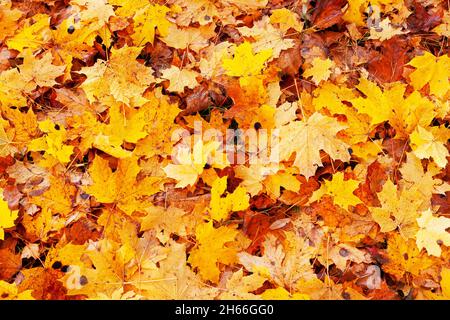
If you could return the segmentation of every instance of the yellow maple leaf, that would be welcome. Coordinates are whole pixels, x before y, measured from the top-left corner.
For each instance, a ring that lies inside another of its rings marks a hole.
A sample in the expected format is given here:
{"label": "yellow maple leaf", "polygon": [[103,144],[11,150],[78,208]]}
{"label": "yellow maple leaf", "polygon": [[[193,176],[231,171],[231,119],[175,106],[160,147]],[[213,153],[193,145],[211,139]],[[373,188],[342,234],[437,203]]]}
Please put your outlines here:
{"label": "yellow maple leaf", "polygon": [[251,165],[247,167],[242,165],[235,167],[235,173],[237,178],[242,179],[241,185],[244,186],[249,194],[253,196],[257,195],[259,192],[263,190],[264,185],[264,181],[269,175],[276,174],[279,168],[278,165],[251,164]]}
{"label": "yellow maple leaf", "polygon": [[8,122],[0,118],[0,155],[1,157],[5,157],[10,154],[16,150],[13,139],[14,139],[14,131],[10,130],[8,130],[9,124]]}
{"label": "yellow maple leaf", "polygon": [[421,216],[417,218],[417,222],[419,226],[419,229],[416,234],[416,244],[419,249],[425,248],[429,254],[438,257],[441,255],[441,251],[440,244],[450,246],[450,233],[445,230],[450,228],[450,219],[442,216],[437,218],[433,216],[431,209],[429,209],[421,213]]}
{"label": "yellow maple leaf", "polygon": [[109,18],[115,15],[113,8],[111,4],[109,4],[107,0],[73,0],[71,4],[77,5],[81,10],[81,20],[86,23],[94,22],[99,25],[103,25],[108,22]]}
{"label": "yellow maple leaf", "polygon": [[108,123],[99,123],[94,115],[90,112],[86,112],[79,116],[70,117],[68,122],[72,128],[70,132],[75,138],[82,137],[78,147],[83,154],[90,148],[94,147],[117,158],[122,159],[127,158],[132,156],[132,152],[123,148],[124,142],[131,143],[136,143],[142,138],[147,137],[147,131],[143,128],[147,125],[146,118],[146,114],[149,110],[149,106],[146,108],[142,107],[138,109],[131,108],[115,103],[109,108],[108,119]]}
{"label": "yellow maple leaf", "polygon": [[315,57],[312,61],[312,66],[311,67],[306,69],[303,75],[306,78],[312,77],[313,82],[317,85],[322,81],[323,81],[327,80],[330,76],[332,72],[332,68],[335,67],[335,63],[331,60],[329,58],[325,59],[322,59],[318,57]]}
{"label": "yellow maple leaf", "polygon": [[395,28],[392,24],[390,19],[389,18],[385,18],[379,23],[375,26],[371,26],[370,29],[370,35],[369,39],[376,39],[380,41],[384,41],[392,38],[395,36],[400,35],[405,33],[400,29],[402,28]]}
{"label": "yellow maple leaf", "polygon": [[292,170],[288,170],[285,172],[279,172],[273,175],[269,175],[263,182],[263,183],[268,194],[272,199],[276,199],[280,197],[281,191],[281,187],[286,190],[294,192],[298,192],[300,188],[300,183],[298,179],[292,174]]}
{"label": "yellow maple leaf", "polygon": [[[92,250],[87,250],[81,253],[86,255],[89,258],[90,264],[83,264],[80,260],[74,261],[80,253],[74,245],[72,249],[75,254],[66,257],[73,261],[64,276],[60,280],[65,286],[69,294],[84,294],[90,297],[97,297],[98,293],[111,294],[119,288],[123,286],[122,282],[126,280],[127,274],[118,270],[124,270],[124,266],[136,256],[135,247],[129,244],[126,238],[122,238],[120,244],[110,239],[101,239],[98,243]],[[135,231],[128,229],[130,239]]]}
{"label": "yellow maple leaf", "polygon": [[116,15],[120,16],[125,17],[133,16],[136,12],[143,8],[148,6],[148,3],[144,2],[140,2],[125,0],[108,0],[108,3],[113,6],[117,7],[115,10]]}
{"label": "yellow maple leaf", "polygon": [[398,83],[383,92],[380,87],[378,87],[376,83],[370,81],[362,77],[357,87],[366,97],[366,98],[359,97],[351,100],[352,105],[358,109],[358,111],[368,114],[372,119],[371,124],[377,124],[389,120],[392,113],[392,104],[402,98],[404,91],[404,86]]}
{"label": "yellow maple leaf", "polygon": [[14,221],[17,219],[18,215],[18,211],[9,210],[8,203],[2,199],[0,199],[0,240],[4,240],[4,229],[10,228],[15,226],[15,225]]}
{"label": "yellow maple leaf", "polygon": [[450,75],[450,58],[447,54],[437,57],[427,51],[421,56],[417,56],[410,61],[408,64],[416,68],[409,76],[411,83],[416,90],[421,90],[428,82],[430,89],[430,93],[435,95],[436,97],[443,98],[450,88],[450,83],[449,79]]}
{"label": "yellow maple leaf", "polygon": [[426,172],[423,167],[421,160],[412,152],[407,154],[407,159],[405,164],[399,170],[402,175],[402,179],[401,183],[408,189],[412,187],[416,188],[423,198],[431,198],[433,193],[444,195],[448,191],[450,191],[450,185],[438,178],[432,178],[442,169],[432,163],[428,164]]}
{"label": "yellow maple leaf", "polygon": [[332,180],[325,180],[320,189],[315,191],[312,196],[309,202],[313,202],[320,199],[324,195],[328,195],[332,197],[334,203],[347,210],[348,206],[354,206],[362,202],[354,193],[358,186],[360,182],[352,179],[344,180],[344,176],[343,172],[337,172],[332,176]]}
{"label": "yellow maple leaf", "polygon": [[167,20],[166,15],[171,9],[163,5],[155,4],[150,6],[150,4],[146,6],[137,10],[133,17],[134,23],[134,29],[135,31],[132,36],[134,43],[138,46],[144,46],[148,42],[153,44],[155,35],[155,29],[157,29],[160,35],[163,37],[167,36],[169,31],[169,27],[171,24],[169,20]]}
{"label": "yellow maple leaf", "polygon": [[[52,38],[51,40],[54,45],[51,48],[55,60],[55,64],[65,66],[65,75],[64,79],[71,79],[71,71],[73,64],[73,58],[83,59],[83,55],[85,51],[90,50],[90,45],[95,41],[95,37],[102,33],[98,31],[98,26],[84,24],[83,22],[79,20],[77,15],[73,15],[63,21],[57,26],[55,30],[51,29]],[[107,39],[107,38],[103,33],[101,37]]]}
{"label": "yellow maple leaf", "polygon": [[118,207],[127,214],[131,214],[137,210],[143,210],[142,206],[146,207],[145,201],[141,203],[139,197],[152,195],[160,190],[161,177],[146,177],[140,180],[136,179],[138,174],[141,169],[136,158],[132,157],[119,160],[117,170],[113,172],[109,165],[109,162],[97,155],[88,171],[92,180],[92,184],[84,187],[85,192],[94,196],[99,202],[106,203],[117,203]]}
{"label": "yellow maple leaf", "polygon": [[298,14],[285,8],[280,8],[282,9],[277,9],[273,10],[270,17],[270,21],[272,24],[277,23],[280,25],[280,29],[284,32],[287,32],[289,28],[291,28],[299,32],[301,32],[303,28],[303,24],[300,21]]}
{"label": "yellow maple leaf", "polygon": [[285,102],[276,108],[273,118],[274,118],[274,121],[275,127],[280,127],[283,125],[287,124],[292,121],[293,121],[297,118],[296,113],[296,112],[298,108],[298,103],[293,103]]}
{"label": "yellow maple leaf", "polygon": [[158,262],[159,268],[141,268],[140,272],[136,272],[130,279],[138,290],[147,297],[154,299],[212,299],[219,293],[217,289],[212,287],[204,282],[198,274],[193,272],[186,262],[186,244],[182,243],[178,243],[171,240],[168,242],[167,247],[164,251],[157,255],[158,260],[154,259]]}
{"label": "yellow maple leaf", "polygon": [[369,6],[377,8],[381,6],[392,5],[403,5],[403,0],[353,0],[348,3],[349,7],[345,12],[343,18],[346,22],[354,23],[358,26],[362,26],[365,25],[364,18],[365,17],[364,13]]}
{"label": "yellow maple leaf", "polygon": [[32,217],[29,215],[25,214],[21,222],[26,229],[27,233],[34,236],[41,241],[46,242],[56,232],[58,232],[65,227],[67,219],[62,216],[53,213],[48,207],[45,203],[45,199],[37,203],[37,205],[41,205],[41,212],[37,213]]}
{"label": "yellow maple leaf", "polygon": [[226,3],[228,3],[237,7],[242,10],[252,10],[261,9],[267,6],[268,2],[268,0],[249,0],[251,1],[243,0],[226,0]]}
{"label": "yellow maple leaf", "polygon": [[9,49],[13,49],[21,52],[24,48],[28,48],[32,50],[35,50],[43,46],[48,39],[49,39],[51,35],[50,30],[50,17],[45,14],[35,14],[32,18],[28,19],[26,23],[20,31],[15,35],[11,38],[6,41],[6,43]]}
{"label": "yellow maple leaf", "polygon": [[[137,155],[144,155],[147,157],[151,157],[155,155],[169,155],[172,150],[173,141],[171,141],[172,134],[178,127],[174,120],[180,111],[176,103],[171,103],[166,95],[163,95],[160,91],[156,91],[152,96],[147,96],[148,102],[142,106],[146,108],[145,116],[146,130],[148,132],[148,136],[138,141],[134,152]],[[165,132],[165,134],[161,136],[161,132]]]}
{"label": "yellow maple leaf", "polygon": [[198,268],[198,272],[204,280],[208,280],[216,283],[219,281],[220,271],[218,263],[230,264],[236,261],[236,249],[226,246],[229,242],[234,241],[239,232],[236,230],[236,226],[222,226],[214,229],[212,221],[209,222],[198,225],[195,233],[197,241],[197,245],[190,253],[188,261],[194,268]]}
{"label": "yellow maple leaf", "polygon": [[208,46],[211,42],[209,40],[217,34],[214,32],[215,24],[204,25],[199,27],[195,27],[179,28],[175,24],[171,24],[168,29],[168,33],[165,37],[161,37],[161,40],[171,47],[177,49],[186,49],[188,48],[194,52],[198,52],[202,49]]}
{"label": "yellow maple leaf", "polygon": [[166,208],[157,206],[152,206],[145,210],[146,214],[141,221],[141,226],[140,230],[143,231],[155,229],[159,232],[164,231],[164,233],[169,234],[174,233],[180,236],[187,236],[188,220],[189,218],[184,210],[174,207],[170,207]]}
{"label": "yellow maple leaf", "polygon": [[244,187],[239,186],[235,189],[233,193],[228,193],[225,197],[224,194],[227,187],[227,176],[223,177],[215,180],[212,185],[211,192],[211,199],[210,206],[211,210],[210,214],[212,218],[217,221],[221,221],[228,218],[230,212],[244,210],[249,207],[249,198]]}
{"label": "yellow maple leaf", "polygon": [[223,67],[226,71],[226,75],[239,77],[244,76],[251,76],[260,74],[264,67],[265,63],[272,55],[272,49],[267,49],[260,52],[256,54],[253,54],[252,44],[246,41],[237,47],[236,48],[233,59],[227,58],[223,59]]}
{"label": "yellow maple leaf", "polygon": [[398,278],[404,277],[405,273],[409,273],[417,277],[422,271],[427,269],[433,265],[433,260],[429,258],[426,254],[417,248],[413,239],[406,240],[401,236],[397,234],[393,234],[389,236],[387,244],[387,252],[389,261],[381,266],[384,271]]}
{"label": "yellow maple leaf", "polygon": [[224,73],[224,69],[222,67],[221,61],[225,58],[230,58],[231,54],[230,49],[232,45],[229,41],[219,43],[215,46],[211,46],[204,50],[208,50],[208,54],[207,57],[201,57],[199,64],[200,73],[204,78],[209,79],[219,76]]}
{"label": "yellow maple leaf", "polygon": [[345,115],[346,121],[339,120],[349,126],[342,132],[344,136],[342,140],[351,145],[354,155],[359,158],[367,160],[370,157],[376,156],[382,148],[378,145],[382,142],[372,140],[368,141],[368,137],[371,130],[370,121],[370,117],[366,114],[359,112],[354,108],[350,107],[344,103],[356,99],[354,92],[350,89],[342,86],[338,86],[330,82],[324,82],[314,92],[314,97],[312,103],[315,109],[319,111],[325,108],[332,114]]}
{"label": "yellow maple leaf", "polygon": [[92,299],[94,300],[142,300],[144,297],[140,295],[135,293],[133,290],[125,292],[123,287],[117,289],[110,295],[108,295],[102,292],[98,292],[98,296]]}
{"label": "yellow maple leaf", "polygon": [[32,290],[27,290],[20,292],[19,291],[15,283],[9,284],[8,282],[1,280],[0,283],[0,300],[34,300],[33,296],[32,295]]}
{"label": "yellow maple leaf", "polygon": [[27,101],[25,95],[24,88],[24,84],[22,80],[21,76],[17,68],[4,71],[0,73],[0,104],[5,107],[8,107],[20,105],[26,105]]}
{"label": "yellow maple leaf", "polygon": [[198,22],[201,26],[210,24],[213,17],[219,16],[218,10],[214,2],[207,0],[178,0],[176,4],[171,7],[173,12],[176,13],[176,21],[177,25],[182,26],[188,26],[192,23]]}
{"label": "yellow maple leaf", "polygon": [[45,136],[32,140],[28,145],[28,150],[33,151],[45,151],[46,154],[55,158],[60,162],[64,164],[68,163],[73,152],[74,147],[69,145],[64,144],[66,137],[66,131],[64,127],[57,125],[50,120],[44,120],[39,123],[39,127],[41,131],[45,133]]}
{"label": "yellow maple leaf", "polygon": [[10,123],[14,128],[14,136],[13,141],[20,146],[28,142],[39,135],[40,131],[38,125],[37,118],[32,108],[29,108],[27,112],[22,112],[18,109],[14,108],[3,108],[2,112],[3,111]]}
{"label": "yellow maple leaf", "polygon": [[109,110],[109,123],[98,126],[96,122],[89,128],[93,134],[91,137],[93,146],[117,158],[126,158],[131,156],[132,152],[129,151],[122,148],[123,142],[136,143],[141,139],[147,136],[148,134],[144,128],[147,124],[146,119],[147,113],[150,112],[150,105],[144,106],[138,109],[133,109],[116,104],[113,104]]}
{"label": "yellow maple leaf", "polygon": [[434,104],[429,100],[416,91],[412,92],[406,99],[404,97],[406,86],[398,82],[394,83],[387,87],[382,91],[380,87],[375,83],[363,78],[361,78],[357,87],[366,97],[360,97],[350,100],[352,104],[357,110],[370,116],[371,120],[370,124],[375,125],[387,120],[396,130],[396,134],[402,137],[406,137],[419,125],[424,126],[428,126],[436,114]]}
{"label": "yellow maple leaf", "polygon": [[171,67],[163,70],[160,78],[165,79],[170,81],[170,85],[167,90],[180,93],[184,92],[185,86],[191,89],[195,88],[198,84],[196,78],[199,74],[195,72],[185,68],[180,70],[178,67],[172,65]]}
{"label": "yellow maple leaf", "polygon": [[318,166],[322,165],[320,150],[327,152],[333,159],[339,159],[343,161],[350,161],[350,155],[348,151],[349,146],[337,138],[336,134],[347,127],[339,123],[336,119],[325,116],[319,113],[315,113],[305,121],[293,121],[286,125],[280,128],[280,139],[279,148],[281,160],[288,159],[292,153],[296,153],[294,164],[306,178],[313,176]]}
{"label": "yellow maple leaf", "polygon": [[255,40],[255,41],[251,43],[253,52],[257,54],[265,52],[268,50],[271,50],[272,55],[268,57],[278,58],[282,51],[294,47],[295,43],[292,39],[287,38],[284,37],[285,33],[282,29],[278,29],[273,26],[268,16],[264,16],[259,20],[254,22],[253,27],[250,28],[246,26],[237,28],[241,34],[245,37],[251,38]]}
{"label": "yellow maple leaf", "polygon": [[72,199],[76,191],[75,186],[66,182],[63,177],[51,175],[49,180],[50,186],[48,190],[47,190],[40,196],[31,198],[30,202],[35,204],[39,206],[44,210],[48,210],[54,214],[59,214],[63,216],[67,216],[72,210]]}
{"label": "yellow maple leaf", "polygon": [[226,300],[241,299],[251,300],[258,299],[258,295],[251,293],[261,287],[266,280],[265,278],[257,274],[253,274],[245,276],[243,269],[239,269],[237,272],[233,273],[226,283],[226,290],[220,294],[220,299]]}
{"label": "yellow maple leaf", "polygon": [[350,101],[355,98],[355,96],[352,90],[344,86],[339,86],[328,81],[323,83],[314,90],[314,97],[312,102],[316,111],[319,111],[324,108],[328,109],[332,114],[346,114],[349,108],[344,103],[343,105],[342,101]]}
{"label": "yellow maple leaf", "polygon": [[67,122],[70,136],[79,139],[78,149],[84,154],[88,151],[88,149],[93,147],[93,143],[98,135],[100,134],[100,130],[103,125],[98,123],[95,115],[91,112],[83,112],[83,114],[67,118]]}
{"label": "yellow maple leaf", "polygon": [[23,58],[23,64],[19,65],[17,69],[10,69],[0,74],[0,96],[2,105],[9,106],[26,105],[26,98],[37,86],[44,87],[51,87],[57,84],[55,79],[63,74],[65,67],[63,66],[56,66],[51,63],[53,59],[52,54],[48,51],[40,60],[35,57],[30,49],[25,49],[21,55]]}
{"label": "yellow maple leaf", "polygon": [[176,152],[176,156],[173,160],[177,163],[171,163],[166,166],[163,169],[167,176],[178,181],[176,188],[183,188],[189,185],[194,185],[198,177],[203,171],[206,163],[213,158],[211,165],[213,167],[223,168],[226,164],[220,161],[218,162],[214,161],[214,155],[216,151],[220,146],[220,142],[216,141],[211,141],[204,143],[201,139],[192,147],[192,154],[189,146],[183,145],[177,146]]}
{"label": "yellow maple leaf", "polygon": [[[359,249],[353,246],[343,243],[345,240],[338,244],[329,243],[327,246],[327,254],[321,254],[317,257],[321,263],[328,264],[327,260],[330,259],[335,264],[337,268],[343,271],[347,269],[350,263],[370,263],[372,260],[370,255]],[[342,254],[343,251],[346,254]]]}
{"label": "yellow maple leaf", "polygon": [[36,59],[31,50],[27,49],[21,52],[24,59],[23,64],[19,66],[21,78],[24,83],[24,90],[29,92],[36,88],[36,86],[45,87],[51,87],[56,84],[55,78],[63,74],[66,66],[56,66],[51,63],[53,59],[52,54],[48,52],[40,59]]}
{"label": "yellow maple leaf", "polygon": [[292,294],[286,290],[287,289],[280,287],[278,287],[274,289],[268,289],[264,291],[261,295],[261,297],[265,300],[310,300],[310,299],[309,295],[300,293],[292,293]]}
{"label": "yellow maple leaf", "polygon": [[17,22],[22,15],[21,11],[17,9],[12,9],[11,11],[12,4],[10,0],[5,0],[0,3],[0,41],[4,41],[8,37],[14,34],[17,28]]}
{"label": "yellow maple leaf", "polygon": [[412,238],[417,231],[417,225],[416,218],[418,217],[420,208],[427,202],[420,195],[416,188],[406,189],[399,192],[394,184],[391,180],[385,181],[385,183],[381,192],[377,193],[378,198],[381,204],[381,208],[371,208],[372,218],[381,226],[381,232],[389,232],[398,229],[402,237],[406,239]]}
{"label": "yellow maple leaf", "polygon": [[448,300],[450,300],[450,268],[443,268],[441,272],[441,281],[440,281],[442,296],[441,298]]}
{"label": "yellow maple leaf", "polygon": [[141,64],[135,60],[142,48],[125,46],[119,49],[112,49],[109,61],[99,60],[92,66],[82,68],[80,72],[85,74],[87,78],[81,85],[87,96],[90,102],[102,101],[104,103],[109,101],[111,105],[115,101],[124,103],[130,106],[139,106],[147,101],[142,95],[147,87],[155,80],[152,74],[153,70]]}
{"label": "yellow maple leaf", "polygon": [[410,135],[411,145],[414,153],[418,158],[423,159],[428,159],[433,158],[434,161],[439,167],[443,168],[446,166],[449,153],[445,145],[447,138],[445,141],[441,141],[434,136],[432,132],[428,131],[420,126],[418,126],[414,132]]}
{"label": "yellow maple leaf", "polygon": [[57,260],[64,265],[72,266],[70,265],[76,265],[80,263],[81,256],[85,253],[86,245],[77,245],[70,243],[67,244],[63,243],[59,243],[55,246],[50,248],[46,257],[44,265],[46,268],[50,268]]}
{"label": "yellow maple leaf", "polygon": [[298,235],[293,232],[283,232],[286,239],[282,244],[273,234],[268,234],[265,241],[263,242],[264,252],[263,256],[253,256],[246,252],[238,252],[239,262],[249,271],[261,275],[281,287],[294,287],[297,282],[303,280],[316,277],[308,260],[315,258],[316,249],[308,243],[307,239]]}

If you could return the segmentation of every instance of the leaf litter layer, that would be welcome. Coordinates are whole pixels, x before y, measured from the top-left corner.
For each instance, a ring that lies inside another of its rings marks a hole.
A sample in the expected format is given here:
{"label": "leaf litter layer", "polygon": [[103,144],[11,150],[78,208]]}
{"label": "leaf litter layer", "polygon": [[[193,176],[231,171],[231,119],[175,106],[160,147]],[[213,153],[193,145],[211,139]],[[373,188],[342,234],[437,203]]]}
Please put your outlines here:
{"label": "leaf litter layer", "polygon": [[[0,0],[0,208],[0,299],[450,299],[450,203],[449,126],[450,68],[449,45],[450,16],[448,1],[440,0],[218,0],[131,1],[127,0]],[[263,147],[250,138],[226,136],[228,131],[258,134],[263,141],[276,131],[279,142]],[[221,147],[223,140],[241,153],[228,155]],[[254,161],[267,151],[278,156],[272,161]]]}

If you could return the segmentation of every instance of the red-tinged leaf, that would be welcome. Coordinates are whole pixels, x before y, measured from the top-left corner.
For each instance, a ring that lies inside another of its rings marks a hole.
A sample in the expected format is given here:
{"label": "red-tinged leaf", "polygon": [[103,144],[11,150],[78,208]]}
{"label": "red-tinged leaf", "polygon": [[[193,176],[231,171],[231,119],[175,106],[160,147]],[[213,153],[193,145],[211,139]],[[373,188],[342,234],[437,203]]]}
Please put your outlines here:
{"label": "red-tinged leaf", "polygon": [[13,165],[14,163],[14,159],[12,156],[8,155],[7,157],[0,157],[0,174],[3,174],[9,166]]}
{"label": "red-tinged leaf", "polygon": [[8,280],[12,277],[21,269],[22,265],[22,261],[20,253],[15,252],[16,248],[17,240],[13,238],[8,238],[7,240],[3,241],[0,240],[0,280]]}
{"label": "red-tinged leaf", "polygon": [[208,89],[202,86],[194,88],[193,92],[186,97],[186,109],[181,112],[180,115],[187,115],[196,113],[206,109],[212,105],[212,100]]}
{"label": "red-tinged leaf", "polygon": [[407,21],[409,29],[413,32],[424,32],[429,31],[435,27],[440,24],[442,16],[442,12],[438,11],[433,8],[428,9],[419,3],[419,1],[414,1],[414,12],[409,16]]}
{"label": "red-tinged leaf", "polygon": [[295,40],[295,45],[294,47],[284,51],[282,51],[278,60],[278,66],[282,71],[282,72],[287,74],[293,76],[298,73],[300,67],[303,61],[300,51],[301,50],[301,46],[298,40]]}
{"label": "red-tinged leaf", "polygon": [[406,54],[407,50],[406,41],[397,36],[383,42],[381,46],[381,54],[377,54],[368,64],[368,70],[377,81],[382,83],[385,82],[393,82],[398,81],[402,78],[403,68],[407,61],[408,60]]}
{"label": "red-tinged leaf", "polygon": [[343,11],[343,7],[347,4],[347,0],[324,0],[322,1],[317,1],[311,20],[312,20],[314,26],[320,29],[325,29],[338,23],[342,21]]}

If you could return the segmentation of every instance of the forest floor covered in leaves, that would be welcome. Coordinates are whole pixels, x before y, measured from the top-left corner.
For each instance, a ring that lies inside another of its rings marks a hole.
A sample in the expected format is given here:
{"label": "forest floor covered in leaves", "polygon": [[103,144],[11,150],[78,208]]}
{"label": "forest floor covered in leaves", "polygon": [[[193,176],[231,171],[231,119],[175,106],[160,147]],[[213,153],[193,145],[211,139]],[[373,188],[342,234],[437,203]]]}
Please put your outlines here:
{"label": "forest floor covered in leaves", "polygon": [[0,0],[0,299],[450,299],[450,189],[449,138],[450,58],[449,54],[450,16],[448,0],[168,0],[164,1],[100,0]]}

